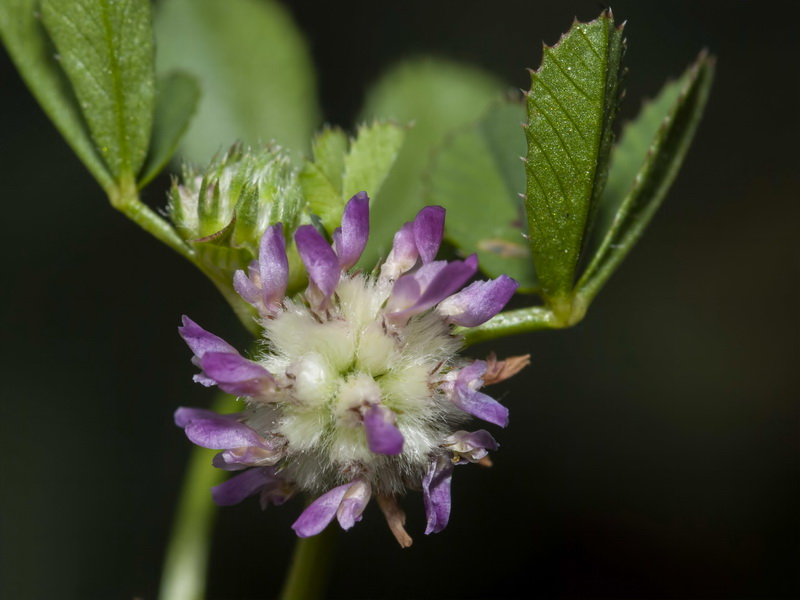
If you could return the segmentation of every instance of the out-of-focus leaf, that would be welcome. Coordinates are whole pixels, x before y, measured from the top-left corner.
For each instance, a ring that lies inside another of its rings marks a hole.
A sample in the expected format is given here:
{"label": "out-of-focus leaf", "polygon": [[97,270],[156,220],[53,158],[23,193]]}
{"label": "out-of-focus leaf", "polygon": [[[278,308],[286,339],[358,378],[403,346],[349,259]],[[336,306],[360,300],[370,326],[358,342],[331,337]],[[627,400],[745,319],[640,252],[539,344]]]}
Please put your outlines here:
{"label": "out-of-focus leaf", "polygon": [[430,166],[434,149],[442,143],[447,133],[475,121],[502,92],[504,86],[497,79],[477,69],[440,60],[422,59],[401,64],[387,72],[369,92],[362,115],[363,119],[386,118],[402,123],[413,123],[399,156],[373,207],[370,240],[359,264],[370,269],[380,256],[386,256],[391,248],[394,233],[424,205],[423,174]]}
{"label": "out-of-focus leaf", "polygon": [[330,233],[339,226],[345,204],[352,196],[361,191],[367,191],[373,204],[381,195],[381,187],[396,158],[405,138],[406,129],[394,123],[377,121],[371,124],[359,127],[356,137],[351,140],[339,129],[325,129],[316,136],[313,143],[314,152],[313,161],[307,159],[300,174],[300,183],[311,212],[318,216],[325,230]]}
{"label": "out-of-focus leaf", "polygon": [[30,90],[56,127],[76,154],[104,189],[109,190],[114,184],[106,166],[96,151],[71,88],[56,58],[40,20],[37,17],[38,0],[3,0],[0,4],[0,33],[5,46]]}
{"label": "out-of-focus leaf", "polygon": [[615,27],[610,11],[589,23],[577,23],[552,47],[545,47],[541,68],[532,73],[531,90],[527,96],[528,122],[526,133],[528,139],[526,204],[531,246],[536,272],[545,298],[558,300],[571,296],[578,261],[593,207],[599,199],[607,175],[607,161],[612,139],[611,127],[619,101],[618,85],[623,44],[620,29]]}
{"label": "out-of-focus leaf", "polygon": [[196,109],[200,93],[199,87],[194,77],[186,73],[174,72],[159,78],[157,90],[153,132],[148,159],[138,186],[142,187],[155,177],[167,164],[174,154],[182,137],[187,129]]}
{"label": "out-of-focus leaf", "polygon": [[526,230],[523,202],[519,195],[525,185],[525,170],[520,158],[525,153],[525,139],[520,126],[525,116],[525,108],[520,102],[506,101],[492,106],[482,119],[472,126],[458,131],[448,138],[441,150],[437,152],[430,174],[430,202],[447,208],[446,238],[465,254],[478,253],[480,268],[493,278],[505,273],[520,282],[519,291],[530,293],[538,290],[528,243],[523,234]]}
{"label": "out-of-focus leaf", "polygon": [[320,119],[312,61],[306,42],[287,12],[279,3],[267,0],[163,0],[156,14],[156,31],[159,44],[158,71],[184,70],[196,76],[201,84],[201,100],[197,114],[181,145],[181,152],[189,160],[203,164],[222,147],[238,139],[251,145],[274,141],[293,150],[308,150],[309,141]]}
{"label": "out-of-focus leaf", "polygon": [[116,181],[133,177],[142,166],[149,146],[155,98],[153,31],[149,0],[74,0],[67,2],[56,0],[43,0],[41,7],[43,21],[59,53],[61,63],[70,81],[97,149]]}
{"label": "out-of-focus leaf", "polygon": [[[624,130],[621,141],[614,154],[614,163],[609,180],[609,194],[618,194],[628,186],[627,193],[621,203],[614,197],[605,198],[616,209],[600,246],[578,283],[578,293],[590,300],[614,271],[639,238],[667,193],[686,155],[703,112],[713,79],[714,59],[703,53],[678,82],[666,86],[656,101],[643,109],[641,115]],[[649,146],[641,142],[651,136]],[[630,167],[638,164],[638,171]]]}

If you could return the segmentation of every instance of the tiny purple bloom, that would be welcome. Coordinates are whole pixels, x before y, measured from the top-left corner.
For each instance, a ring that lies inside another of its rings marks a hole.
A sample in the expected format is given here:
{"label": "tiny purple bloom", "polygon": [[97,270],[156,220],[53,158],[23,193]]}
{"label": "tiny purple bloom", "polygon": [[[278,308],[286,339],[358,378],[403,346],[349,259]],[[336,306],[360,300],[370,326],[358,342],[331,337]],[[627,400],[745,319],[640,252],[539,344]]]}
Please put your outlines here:
{"label": "tiny purple bloom", "polygon": [[422,481],[423,496],[427,520],[426,534],[441,532],[447,525],[451,508],[451,497],[450,490],[453,468],[453,464],[447,456],[439,455],[432,458],[427,472]]}
{"label": "tiny purple bloom", "polygon": [[392,249],[386,261],[381,268],[381,277],[386,280],[391,281],[396,280],[399,276],[413,268],[417,261],[419,255],[414,238],[414,222],[406,222],[394,237]]}
{"label": "tiny purple bloom", "polygon": [[341,269],[335,252],[318,231],[311,225],[305,225],[298,228],[295,234],[295,242],[302,261],[307,270],[310,282],[309,289],[313,301],[317,308],[323,308],[332,294],[339,280]]}
{"label": "tiny purple bloom", "polygon": [[341,485],[330,490],[319,497],[306,508],[292,526],[299,537],[309,537],[318,534],[323,531],[335,516],[347,492],[356,482],[354,481],[347,484]]}
{"label": "tiny purple bloom", "polygon": [[285,294],[289,275],[288,260],[282,228],[283,224],[279,223],[266,228],[260,242],[258,260],[252,262],[248,269],[249,278],[241,269],[234,274],[234,288],[246,301],[258,309],[263,316],[274,314],[282,301]]}
{"label": "tiny purple bloom", "polygon": [[200,365],[206,375],[217,383],[218,387],[228,393],[239,396],[263,397],[274,388],[274,379],[268,371],[256,363],[245,358],[238,354],[214,352],[208,352],[200,359]]}
{"label": "tiny purple bloom", "polygon": [[466,412],[485,421],[504,427],[508,425],[508,409],[489,396],[476,390],[482,385],[481,375],[486,371],[487,363],[478,360],[458,372],[453,387],[453,392],[451,398],[454,404]]}
{"label": "tiny purple bloom", "polygon": [[414,222],[414,236],[416,247],[422,260],[426,264],[434,260],[439,249],[442,239],[444,230],[445,210],[442,206],[427,206],[420,210],[417,215]]}
{"label": "tiny purple bloom", "polygon": [[458,431],[448,437],[445,443],[446,448],[453,452],[455,464],[464,464],[467,462],[479,462],[487,456],[489,450],[495,450],[499,447],[497,443],[490,433],[484,430],[479,430],[474,432]]}
{"label": "tiny purple bloom", "polygon": [[341,227],[332,232],[332,245],[312,225],[299,226],[293,237],[310,281],[304,293],[285,298],[289,277],[285,238],[281,224],[269,226],[261,238],[257,259],[233,277],[235,290],[259,311],[263,352],[256,361],[244,357],[230,345],[185,317],[180,332],[194,354],[192,362],[203,370],[194,379],[240,397],[246,406],[236,415],[221,415],[202,409],[179,408],[174,419],[194,444],[219,450],[212,463],[216,468],[239,473],[212,491],[217,504],[234,504],[249,496],[258,495],[262,506],[282,503],[298,491],[316,496],[292,526],[300,538],[318,534],[336,518],[344,530],[357,523],[374,495],[398,544],[406,548],[413,542],[405,529],[405,514],[399,503],[404,488],[422,490],[427,520],[426,534],[442,531],[448,523],[451,505],[451,479],[455,464],[478,463],[489,467],[488,452],[499,447],[491,434],[483,430],[469,432],[460,429],[470,415],[504,427],[508,421],[508,409],[478,389],[510,377],[528,363],[528,356],[486,362],[457,357],[463,342],[458,327],[475,326],[493,317],[516,291],[517,283],[507,276],[466,286],[477,271],[477,256],[455,261],[435,260],[443,237],[445,210],[440,207],[425,207],[396,233],[392,249],[378,274],[353,270],[367,243],[369,232],[369,197],[361,191],[344,206]]}
{"label": "tiny purple bloom", "polygon": [[372,404],[364,412],[363,420],[369,448],[372,452],[388,455],[396,455],[402,452],[404,440],[403,436],[395,424],[396,417],[393,411],[380,404]]}
{"label": "tiny purple bloom", "polygon": [[438,308],[440,313],[447,316],[450,322],[460,326],[473,327],[480,325],[499,313],[514,294],[519,285],[515,280],[505,275],[502,275],[494,280],[474,282],[459,292],[441,302]]}
{"label": "tiny purple bloom", "polygon": [[272,500],[275,505],[282,504],[292,493],[285,489],[285,483],[275,474],[275,470],[269,466],[249,469],[240,474],[235,476],[220,484],[211,488],[212,497],[215,503],[220,506],[229,506],[237,504],[249,496],[262,493],[262,508],[266,507],[264,500]]}
{"label": "tiny purple bloom", "polygon": [[341,270],[347,270],[354,266],[359,259],[367,243],[369,234],[369,198],[364,191],[358,193],[349,200],[344,209],[341,227],[336,229],[332,235],[335,251],[338,256]]}

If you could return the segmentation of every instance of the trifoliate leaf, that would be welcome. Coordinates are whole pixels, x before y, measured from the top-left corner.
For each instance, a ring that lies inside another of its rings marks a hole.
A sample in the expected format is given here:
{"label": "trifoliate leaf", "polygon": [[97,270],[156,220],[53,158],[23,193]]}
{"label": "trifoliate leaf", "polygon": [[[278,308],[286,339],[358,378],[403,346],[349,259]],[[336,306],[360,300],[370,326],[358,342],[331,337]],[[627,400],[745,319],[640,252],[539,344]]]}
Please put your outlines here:
{"label": "trifoliate leaf", "polygon": [[523,235],[527,229],[523,202],[519,195],[525,185],[525,169],[520,157],[525,153],[525,140],[520,126],[525,117],[525,107],[519,102],[507,101],[493,105],[480,121],[451,135],[436,155],[430,175],[429,203],[443,205],[447,210],[445,237],[464,254],[478,253],[481,270],[494,278],[504,273],[520,282],[519,292],[535,292],[538,288],[527,240]]}
{"label": "trifoliate leaf", "polygon": [[107,167],[94,147],[80,108],[43,27],[37,16],[38,0],[3,0],[0,4],[0,34],[7,50],[32,93],[66,141],[91,173],[104,189],[109,190],[114,184]]}
{"label": "trifoliate leaf", "polygon": [[74,0],[67,2],[56,0],[44,0],[41,5],[42,19],[59,53],[60,62],[70,81],[97,150],[116,180],[134,177],[143,164],[149,146],[155,98],[154,57],[153,33],[149,0]]}
{"label": "trifoliate leaf", "polygon": [[300,183],[311,213],[317,216],[328,234],[339,226],[345,204],[352,196],[361,191],[366,191],[374,204],[381,196],[381,188],[394,163],[405,138],[406,129],[394,123],[376,121],[371,124],[359,127],[356,137],[351,140],[338,128],[323,129],[313,140],[314,158],[306,161],[300,174]]}
{"label": "trifoliate leaf", "polygon": [[601,218],[597,223],[604,227],[602,240],[592,260],[578,283],[578,293],[590,300],[610,276],[641,235],[665,196],[683,161],[703,112],[713,79],[714,59],[703,53],[678,81],[667,85],[655,101],[643,108],[639,117],[624,129],[620,143],[614,152],[607,194],[603,199]]}
{"label": "trifoliate leaf", "polygon": [[620,63],[623,47],[621,29],[616,27],[609,10],[590,23],[577,23],[552,47],[545,47],[541,67],[532,74],[531,90],[527,96],[528,120],[526,135],[528,140],[526,205],[532,254],[543,295],[546,299],[559,299],[571,296],[578,263],[593,206],[599,199],[605,182],[612,137],[611,125],[618,106]]}
{"label": "trifoliate leaf", "polygon": [[423,175],[429,168],[434,149],[442,144],[447,133],[473,122],[480,117],[492,101],[501,95],[504,86],[497,79],[475,68],[439,60],[421,59],[401,64],[387,72],[369,92],[365,107],[361,114],[363,119],[384,118],[413,125],[393,168],[373,206],[375,215],[380,215],[379,219],[372,219],[370,240],[360,262],[366,268],[371,268],[380,256],[385,257],[391,248],[394,233],[406,222],[413,219],[417,211],[424,206]]}

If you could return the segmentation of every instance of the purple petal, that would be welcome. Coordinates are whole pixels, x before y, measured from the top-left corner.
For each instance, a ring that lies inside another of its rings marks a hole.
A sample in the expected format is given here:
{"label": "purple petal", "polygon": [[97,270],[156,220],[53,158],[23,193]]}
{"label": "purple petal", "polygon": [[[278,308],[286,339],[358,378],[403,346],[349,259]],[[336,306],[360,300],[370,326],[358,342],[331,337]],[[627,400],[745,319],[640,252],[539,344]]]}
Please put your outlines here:
{"label": "purple petal", "polygon": [[288,281],[289,271],[288,260],[282,224],[278,223],[267,228],[260,241],[259,248],[259,273],[265,306],[269,307],[280,303],[285,294]]}
{"label": "purple petal", "polygon": [[344,209],[342,220],[342,226],[333,233],[334,247],[339,259],[341,270],[350,269],[359,259],[367,243],[369,234],[369,199],[366,192],[361,191],[350,199]]}
{"label": "purple petal", "polygon": [[255,431],[243,423],[222,418],[215,418],[211,419],[199,419],[190,421],[185,428],[186,435],[192,442],[202,447],[221,450],[253,446],[268,447],[266,441]]}
{"label": "purple petal", "polygon": [[411,269],[416,263],[419,255],[414,238],[414,224],[411,222],[406,222],[394,236],[393,247],[381,269],[381,278],[388,280],[394,280],[404,273]]}
{"label": "purple petal", "polygon": [[207,352],[217,352],[238,354],[238,351],[229,344],[217,336],[206,331],[188,317],[184,315],[182,319],[183,326],[178,328],[179,333],[184,340],[196,356],[200,358]]}
{"label": "purple petal", "polygon": [[190,421],[200,419],[215,419],[219,418],[233,420],[237,420],[241,413],[235,413],[222,415],[210,410],[190,407],[179,407],[176,411],[174,415],[175,424],[183,429]]}
{"label": "purple petal", "polygon": [[338,259],[334,251],[318,231],[311,225],[305,225],[298,228],[295,234],[295,240],[300,257],[307,270],[311,284],[310,288],[315,288],[321,293],[322,297],[316,300],[319,306],[323,306],[331,295],[338,283],[341,272]]}
{"label": "purple petal", "polygon": [[488,367],[487,362],[480,360],[475,360],[457,372],[457,380],[476,389],[480,388],[483,384],[482,377]]}
{"label": "purple petal", "polygon": [[[477,269],[477,257],[473,254],[464,261],[453,261],[438,270],[417,301],[410,307],[401,311],[389,313],[389,317],[396,322],[403,321],[436,305],[459,289],[473,276]],[[414,277],[419,282],[414,273],[405,277]]]}
{"label": "purple petal", "polygon": [[450,488],[453,469],[453,465],[447,456],[441,455],[433,458],[422,483],[424,504],[427,518],[427,527],[424,534],[437,533],[443,530],[448,523],[451,506],[451,499]]}
{"label": "purple petal", "polygon": [[220,506],[228,506],[237,504],[246,498],[257,493],[264,487],[274,482],[275,480],[273,469],[267,467],[262,468],[253,468],[229,479],[223,483],[211,488],[212,497],[215,503]]}
{"label": "purple petal", "polygon": [[497,442],[489,432],[485,430],[479,430],[474,432],[463,432],[465,435],[460,436],[461,440],[473,448],[482,448],[492,450],[497,450],[499,446]]}
{"label": "purple petal", "polygon": [[428,206],[419,211],[414,222],[414,237],[416,246],[423,263],[428,263],[434,260],[441,244],[444,229],[445,209],[439,206]]}
{"label": "purple petal", "polygon": [[445,446],[454,453],[453,461],[457,464],[464,464],[468,462],[477,462],[487,456],[489,450],[496,450],[499,446],[492,436],[486,430],[479,430],[475,432],[457,431],[446,438]]}
{"label": "purple petal", "polygon": [[452,398],[453,403],[458,407],[468,413],[483,420],[503,427],[507,426],[509,418],[509,413],[508,409],[489,396],[471,388],[462,382],[456,381]]}
{"label": "purple petal", "polygon": [[332,489],[319,497],[306,508],[292,526],[298,536],[303,538],[315,535],[323,531],[336,515],[337,511],[346,492],[356,482],[351,482]]}
{"label": "purple petal", "polygon": [[[233,286],[235,290],[243,299],[254,307],[259,308],[262,300],[261,291],[251,278],[248,277],[243,270],[238,270],[234,273],[233,282]],[[249,267],[250,274],[253,278],[253,272],[257,272],[258,265],[256,261],[252,261]]]}
{"label": "purple petal", "polygon": [[371,497],[371,487],[365,482],[357,479],[346,492],[339,506],[336,514],[340,525],[345,530],[350,529],[356,522],[360,521],[363,512]]}
{"label": "purple petal", "polygon": [[418,282],[414,276],[405,276],[400,278],[395,282],[386,306],[386,313],[394,313],[402,311],[414,305],[421,295],[422,291]]}
{"label": "purple petal", "polygon": [[262,312],[272,314],[284,297],[287,285],[289,270],[284,237],[281,222],[267,228],[261,238],[259,246],[259,259],[251,263],[248,269],[249,277],[241,269],[234,274],[234,288],[245,300]]}
{"label": "purple petal", "polygon": [[401,453],[403,449],[404,437],[395,424],[396,416],[392,410],[380,404],[373,404],[364,413],[363,420],[369,449],[374,453],[389,455],[396,455]]}
{"label": "purple petal", "polygon": [[460,292],[446,299],[439,305],[438,310],[443,314],[448,316],[450,322],[465,327],[475,327],[487,321],[501,311],[506,304],[514,294],[519,285],[515,280],[505,275],[502,275],[494,280],[474,282]]}
{"label": "purple petal", "polygon": [[206,375],[217,383],[220,389],[233,395],[256,397],[263,396],[274,388],[274,378],[265,368],[237,354],[213,352],[208,352],[201,358],[200,365]]}

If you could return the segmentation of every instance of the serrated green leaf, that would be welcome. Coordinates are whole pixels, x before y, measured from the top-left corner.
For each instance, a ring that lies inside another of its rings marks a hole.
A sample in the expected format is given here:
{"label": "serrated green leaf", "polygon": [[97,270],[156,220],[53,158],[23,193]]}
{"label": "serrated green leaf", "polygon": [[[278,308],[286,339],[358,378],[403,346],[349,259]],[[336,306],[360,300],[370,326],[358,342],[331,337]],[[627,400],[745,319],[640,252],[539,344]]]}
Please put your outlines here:
{"label": "serrated green leaf", "polygon": [[254,146],[275,139],[280,144],[294,150],[307,150],[313,131],[320,120],[312,60],[305,40],[288,13],[279,3],[267,0],[163,0],[156,14],[156,29],[159,46],[158,67],[160,72],[178,69],[192,73],[200,80],[202,95],[197,114],[181,145],[181,152],[189,160],[203,164],[223,145],[239,140]]}
{"label": "serrated green leaf", "polygon": [[165,167],[174,154],[182,137],[186,131],[195,112],[200,94],[199,86],[194,77],[186,73],[174,72],[159,79],[157,90],[152,139],[147,161],[139,182],[139,187],[143,187]]}
{"label": "serrated green leaf", "polygon": [[331,232],[338,226],[337,216],[341,216],[344,204],[340,189],[336,188],[319,166],[314,163],[307,161],[301,170],[299,176],[299,182],[310,212],[318,217],[326,231]]}
{"label": "serrated green leaf", "polygon": [[394,123],[378,121],[360,126],[356,135],[344,160],[344,170],[342,178],[342,193],[344,198],[348,199],[360,191],[366,191],[374,203],[379,203],[383,184],[392,167],[405,140],[407,129]]}
{"label": "serrated green leaf", "polygon": [[392,167],[405,137],[406,129],[394,123],[376,121],[371,124],[359,127],[356,137],[350,140],[339,129],[326,129],[316,136],[314,142],[314,162],[308,159],[300,173],[300,183],[311,212],[317,216],[325,230],[330,233],[339,226],[345,204],[352,196],[361,191],[367,191],[373,204],[381,195],[381,187]]}
{"label": "serrated green leaf", "polygon": [[538,289],[528,244],[523,235],[526,229],[523,202],[519,195],[525,184],[525,170],[520,158],[525,151],[525,141],[520,125],[525,115],[525,107],[519,102],[508,101],[494,105],[477,123],[450,136],[436,156],[430,174],[430,203],[442,205],[448,210],[445,237],[465,254],[477,253],[482,271],[494,278],[504,273],[516,279],[520,284],[519,292],[535,293]]}
{"label": "serrated green leaf", "polygon": [[349,145],[348,135],[340,128],[336,127],[326,127],[315,136],[312,145],[314,163],[336,191],[341,193],[342,187],[342,179],[345,167],[345,158]]}
{"label": "serrated green leaf", "polygon": [[370,240],[359,264],[370,270],[380,256],[386,256],[391,248],[394,233],[407,221],[413,219],[417,211],[424,206],[423,174],[429,167],[434,149],[442,144],[447,133],[475,121],[489,105],[502,94],[503,84],[492,76],[474,68],[440,60],[421,59],[401,64],[388,71],[369,92],[361,118],[368,120],[375,118],[391,119],[399,123],[413,123],[393,168],[382,188],[381,194],[373,206]]}
{"label": "serrated green leaf", "polygon": [[554,47],[545,47],[541,68],[532,73],[531,91],[527,96],[528,122],[526,133],[528,142],[526,202],[531,248],[536,271],[544,298],[557,301],[571,295],[581,251],[593,208],[599,199],[605,182],[612,137],[611,127],[618,105],[618,86],[623,45],[620,29],[616,28],[609,10],[590,23],[575,23]]}
{"label": "serrated green leaf", "polygon": [[70,2],[43,0],[41,7],[43,21],[59,53],[61,63],[72,85],[96,148],[116,180],[134,177],[143,164],[149,145],[155,97],[153,34],[149,2],[145,0],[74,0]]}
{"label": "serrated green leaf", "polygon": [[0,4],[0,35],[7,50],[32,93],[66,141],[86,167],[104,189],[110,190],[113,185],[113,180],[106,166],[96,151],[69,82],[61,69],[43,26],[37,16],[38,0],[3,0]]}
{"label": "serrated green leaf", "polygon": [[[682,163],[703,113],[713,79],[714,59],[703,53],[678,82],[666,86],[657,101],[645,107],[639,117],[624,130],[620,144],[614,154],[614,163],[609,180],[609,194],[618,194],[628,185],[622,202],[616,201],[617,208],[600,246],[578,284],[578,293],[590,300],[611,275],[641,235],[666,195]],[[641,142],[648,134],[652,136],[649,146]],[[640,165],[634,178],[631,163]],[[610,196],[606,199],[613,208],[616,199]],[[663,108],[669,104],[669,110]]]}

